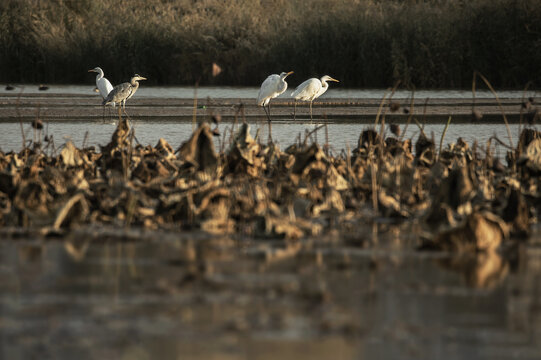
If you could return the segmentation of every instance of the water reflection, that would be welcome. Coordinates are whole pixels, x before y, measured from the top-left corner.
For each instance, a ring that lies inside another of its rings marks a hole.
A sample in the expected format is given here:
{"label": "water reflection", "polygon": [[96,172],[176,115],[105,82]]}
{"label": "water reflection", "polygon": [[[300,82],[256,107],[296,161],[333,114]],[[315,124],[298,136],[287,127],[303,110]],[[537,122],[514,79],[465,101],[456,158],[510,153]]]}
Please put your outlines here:
{"label": "water reflection", "polygon": [[354,358],[407,359],[430,358],[444,359],[503,358],[532,359],[540,353],[541,305],[540,291],[541,255],[535,248],[523,250],[520,265],[512,271],[510,263],[497,252],[452,258],[438,253],[413,252],[414,231],[396,225],[382,224],[342,240],[300,243],[297,251],[287,252],[282,242],[216,237],[199,234],[146,233],[144,241],[126,242],[113,233],[98,233],[85,243],[79,234],[65,241],[5,241],[0,243],[0,357],[7,359],[47,358],[66,359],[124,358],[128,359],[187,358],[270,359],[280,358],[303,359]]}
{"label": "water reflection", "polygon": [[480,288],[493,289],[503,282],[509,272],[509,263],[497,251],[485,251],[487,252],[472,253],[454,255],[447,259],[440,260],[439,263],[445,267],[461,275],[467,285],[476,288]]}

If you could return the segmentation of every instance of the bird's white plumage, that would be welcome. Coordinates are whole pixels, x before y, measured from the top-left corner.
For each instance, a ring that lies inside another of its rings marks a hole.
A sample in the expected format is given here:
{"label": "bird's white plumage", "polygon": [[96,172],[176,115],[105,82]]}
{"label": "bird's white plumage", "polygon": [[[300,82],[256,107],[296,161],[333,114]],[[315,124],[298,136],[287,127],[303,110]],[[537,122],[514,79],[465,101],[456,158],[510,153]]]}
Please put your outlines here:
{"label": "bird's white plumage", "polygon": [[113,88],[112,84],[106,78],[102,78],[96,81],[97,88],[99,89],[101,97],[103,98],[107,97],[108,94]]}
{"label": "bird's white plumage", "polygon": [[96,84],[102,98],[106,98],[109,93],[113,88],[112,84],[106,78],[102,77],[101,78],[96,80]]}
{"label": "bird's white plumage", "polygon": [[313,101],[324,93],[325,93],[328,88],[328,84],[327,81],[331,81],[340,82],[325,74],[321,79],[311,78],[301,83],[291,95],[295,100],[295,110],[296,108],[296,100],[309,101],[310,103],[310,118],[313,119],[312,112],[312,105]]}
{"label": "bird's white plumage", "polygon": [[328,85],[327,81],[333,81],[337,82],[339,81],[327,75],[326,75],[319,79],[315,78],[311,78],[305,81],[298,86],[291,96],[297,100],[308,101],[312,101],[319,97],[328,90]]}
{"label": "bird's white plumage", "polygon": [[287,90],[288,83],[284,79],[289,75],[293,73],[292,71],[287,73],[283,72],[280,75],[276,74],[269,75],[263,82],[260,89],[257,100],[257,104],[260,106],[267,106],[272,98],[274,98],[278,96]]}
{"label": "bird's white plumage", "polygon": [[96,72],[98,73],[96,76],[96,86],[98,89],[103,99],[105,99],[109,93],[113,88],[113,87],[109,81],[109,80],[104,77],[104,73],[102,69],[99,67],[98,67],[88,71]]}
{"label": "bird's white plumage", "polygon": [[[95,72],[97,73],[96,78],[96,86],[102,98],[103,99],[107,98],[108,94],[110,93],[113,88],[112,84],[109,81],[109,80],[104,77],[104,73],[102,69],[100,67],[96,67],[96,68],[89,70],[89,72]],[[113,107],[116,104],[112,103]]]}

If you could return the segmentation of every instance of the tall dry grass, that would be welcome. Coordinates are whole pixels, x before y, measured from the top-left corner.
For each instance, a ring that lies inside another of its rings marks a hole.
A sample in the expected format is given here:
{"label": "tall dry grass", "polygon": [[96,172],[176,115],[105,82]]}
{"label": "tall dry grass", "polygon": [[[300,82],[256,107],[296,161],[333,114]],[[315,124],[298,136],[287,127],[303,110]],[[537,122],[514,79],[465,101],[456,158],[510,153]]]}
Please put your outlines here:
{"label": "tall dry grass", "polygon": [[[257,85],[270,73],[295,70],[291,83],[328,73],[342,81],[344,87],[383,87],[400,80],[406,85],[420,87],[470,87],[474,69],[485,74],[496,87],[520,88],[528,81],[541,82],[541,7],[538,0],[401,0],[113,0],[2,0],[0,4],[0,82],[19,82],[83,83],[89,80],[88,69],[100,65],[113,83],[124,81],[136,72],[143,74],[154,84],[184,84]],[[225,70],[218,78],[211,78],[211,62],[217,62]]]}

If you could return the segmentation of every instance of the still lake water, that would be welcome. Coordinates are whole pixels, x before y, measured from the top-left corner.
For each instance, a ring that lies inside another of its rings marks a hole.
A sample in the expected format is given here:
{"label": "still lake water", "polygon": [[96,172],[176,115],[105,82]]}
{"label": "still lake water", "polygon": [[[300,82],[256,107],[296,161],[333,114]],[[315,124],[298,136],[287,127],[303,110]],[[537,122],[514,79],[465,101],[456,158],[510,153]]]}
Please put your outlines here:
{"label": "still lake water", "polygon": [[125,242],[126,236],[96,229],[92,241],[76,233],[62,241],[0,241],[0,358],[13,360],[34,359],[78,360],[107,359],[145,360],[156,359],[310,359],[352,359],[532,360],[541,358],[541,256],[539,240],[520,249],[514,261],[503,260],[497,255],[480,254],[464,263],[465,257],[453,259],[447,254],[414,251],[417,235],[411,225],[395,226],[382,224],[376,236],[370,228],[358,236],[372,243],[370,247],[311,245],[298,256],[275,261],[265,260],[262,250],[278,246],[279,241],[219,238],[187,233],[146,234],[141,242]]}
{"label": "still lake water", "polygon": [[[47,131],[49,135],[53,135],[56,146],[64,144],[68,139],[72,140],[76,146],[81,147],[88,131],[86,145],[106,145],[110,140],[115,128],[115,121],[73,122],[69,121],[49,122]],[[167,140],[175,149],[190,137],[193,127],[191,122],[177,122],[169,120],[163,121],[158,119],[150,121],[134,121],[136,137],[142,145],[156,145],[160,138]],[[484,147],[490,137],[495,135],[501,140],[508,143],[508,138],[506,127],[502,124],[459,124],[450,125],[443,143],[455,142],[458,137],[465,139],[470,145],[475,141]],[[333,150],[339,152],[343,149],[354,149],[357,145],[358,138],[362,130],[370,126],[369,124],[351,123],[328,123],[329,142]],[[273,121],[272,128],[273,139],[280,145],[282,149],[293,143],[299,134],[304,141],[305,130],[313,130],[316,125],[308,122]],[[19,151],[22,147],[22,138],[20,124],[13,122],[0,124],[0,148],[4,151]],[[433,132],[438,147],[445,124],[431,124],[424,127],[425,133],[430,137]],[[263,143],[267,141],[268,127],[266,121],[262,120],[255,123],[250,123],[253,137],[259,128]],[[416,124],[410,124],[406,131],[405,136],[416,140],[420,132]],[[228,142],[230,130],[234,124],[225,122],[219,126],[222,135],[227,128],[226,142]],[[517,143],[519,124],[510,124],[513,144]],[[24,125],[25,139],[31,139],[33,135],[33,129],[28,125]],[[317,134],[317,141],[321,144],[325,144],[325,132],[322,128]],[[214,143],[218,147],[222,137]]]}

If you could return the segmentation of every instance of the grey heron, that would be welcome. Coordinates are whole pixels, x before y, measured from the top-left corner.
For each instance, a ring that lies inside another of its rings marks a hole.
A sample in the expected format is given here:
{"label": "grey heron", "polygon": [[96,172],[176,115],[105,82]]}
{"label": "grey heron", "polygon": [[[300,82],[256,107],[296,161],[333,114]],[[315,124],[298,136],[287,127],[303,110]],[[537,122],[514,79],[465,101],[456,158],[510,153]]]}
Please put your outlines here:
{"label": "grey heron", "polygon": [[123,107],[125,113],[125,105],[126,101],[134,95],[140,85],[138,81],[142,80],[146,80],[146,78],[136,74],[131,78],[131,81],[120,84],[114,87],[103,101],[101,105],[106,105],[112,103],[119,103],[119,115],[120,113],[120,108]]}

